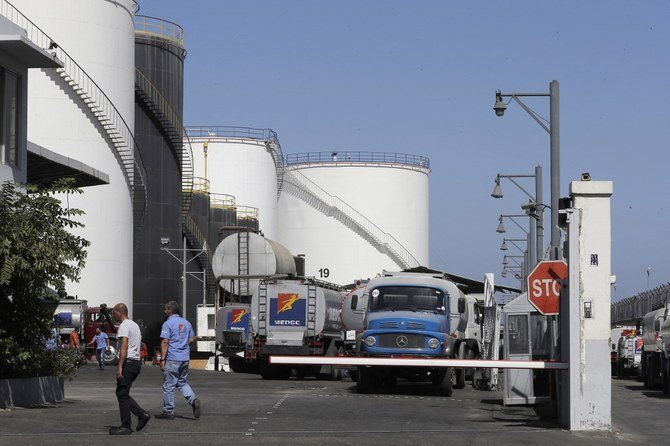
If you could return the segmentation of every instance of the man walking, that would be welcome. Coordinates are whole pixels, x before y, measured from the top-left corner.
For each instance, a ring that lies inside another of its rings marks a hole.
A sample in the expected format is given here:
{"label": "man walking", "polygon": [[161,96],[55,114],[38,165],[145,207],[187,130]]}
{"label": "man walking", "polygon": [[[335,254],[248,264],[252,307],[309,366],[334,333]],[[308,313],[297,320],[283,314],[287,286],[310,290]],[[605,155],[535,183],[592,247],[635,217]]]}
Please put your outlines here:
{"label": "man walking", "polygon": [[99,370],[104,370],[104,356],[107,349],[108,337],[106,333],[101,331],[100,327],[96,327],[96,334],[88,345],[95,344],[96,352],[96,357],[98,361],[99,365]]}
{"label": "man walking", "polygon": [[128,435],[132,433],[131,422],[131,412],[138,417],[136,429],[138,432],[144,428],[150,419],[150,414],[143,410],[130,395],[130,387],[141,371],[140,351],[141,339],[141,333],[138,325],[128,318],[128,310],[126,304],[120,303],[113,308],[114,318],[121,322],[117,332],[117,337],[120,343],[119,352],[119,360],[117,368],[117,380],[116,395],[118,400],[121,422],[121,426],[109,430],[110,435]]}
{"label": "man walking", "polygon": [[163,323],[160,336],[162,338],[161,345],[161,361],[160,366],[164,376],[163,391],[164,404],[162,413],[155,416],[156,418],[173,420],[175,404],[174,398],[175,388],[179,389],[181,393],[187,400],[192,408],[194,418],[200,418],[200,402],[187,382],[190,356],[189,344],[196,340],[191,324],[179,315],[179,303],[170,300],[163,308],[168,319]]}

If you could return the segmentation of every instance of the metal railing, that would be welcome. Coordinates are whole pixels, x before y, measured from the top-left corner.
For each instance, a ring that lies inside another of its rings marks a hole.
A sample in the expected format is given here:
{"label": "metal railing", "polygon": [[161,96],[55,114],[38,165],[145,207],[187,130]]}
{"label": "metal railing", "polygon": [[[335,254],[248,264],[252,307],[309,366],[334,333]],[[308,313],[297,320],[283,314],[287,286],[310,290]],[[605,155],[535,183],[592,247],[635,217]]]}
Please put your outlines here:
{"label": "metal railing", "polygon": [[259,209],[254,207],[248,206],[242,206],[238,205],[236,208],[236,214],[238,219],[245,219],[258,220],[259,216]]}
{"label": "metal railing", "polygon": [[616,302],[611,305],[611,323],[615,324],[630,323],[634,323],[643,318],[645,314],[664,307],[670,300],[670,283],[667,283],[650,290],[644,291],[635,295]]}
{"label": "metal railing", "polygon": [[136,67],[135,72],[135,84],[137,93],[157,119],[168,136],[176,158],[180,165],[182,186],[182,219],[186,218],[190,210],[194,184],[194,177],[193,156],[191,144],[178,113],[169,102],[145,75]]}
{"label": "metal railing", "polygon": [[226,194],[210,194],[210,205],[212,208],[231,209],[236,209],[236,199],[234,196]]}
{"label": "metal railing", "polygon": [[287,154],[285,158],[285,165],[321,163],[348,163],[352,162],[359,163],[384,163],[414,166],[422,168],[430,169],[430,161],[427,157],[409,154],[382,152],[360,151],[334,151],[327,152],[311,152],[305,153]]}
{"label": "metal railing", "polygon": [[297,170],[286,170],[283,181],[299,190],[288,188],[288,191],[312,205],[326,215],[334,217],[365,239],[381,252],[387,254],[397,265],[403,269],[419,266],[419,262],[401,243],[390,234],[385,232],[370,220],[338,197],[330,194]]}
{"label": "metal railing", "polygon": [[210,181],[205,179],[201,177],[193,177],[193,192],[196,193],[205,194],[209,194],[210,186]]}
{"label": "metal railing", "polygon": [[209,302],[213,302],[217,282],[212,269],[212,262],[213,254],[206,237],[200,229],[194,219],[189,214],[183,221],[182,227],[186,238],[191,246],[196,247],[201,247],[205,252],[205,256],[198,256],[196,260],[200,263],[205,272],[207,285],[207,294],[209,297]]}
{"label": "metal railing", "polygon": [[166,20],[154,17],[141,15],[135,15],[135,34],[141,36],[162,38],[182,47],[184,46],[184,30],[180,25]]}
{"label": "metal railing", "polygon": [[73,58],[39,27],[9,2],[5,0],[0,0],[0,14],[24,30],[28,39],[40,48],[44,49],[63,62],[64,67],[55,70],[62,78],[85,103],[104,129],[113,146],[123,168],[123,173],[129,188],[133,204],[133,211],[135,226],[135,242],[137,244],[147,211],[146,175],[141,155],[138,149],[134,136],[124,118],[111,100],[101,88]]}

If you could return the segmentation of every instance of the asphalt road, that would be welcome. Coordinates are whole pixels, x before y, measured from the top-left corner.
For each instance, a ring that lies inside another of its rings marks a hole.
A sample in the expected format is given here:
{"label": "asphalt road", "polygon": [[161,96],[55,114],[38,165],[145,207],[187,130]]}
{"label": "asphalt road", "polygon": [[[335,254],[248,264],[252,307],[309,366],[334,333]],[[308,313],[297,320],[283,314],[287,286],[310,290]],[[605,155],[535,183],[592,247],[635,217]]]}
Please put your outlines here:
{"label": "asphalt road", "polygon": [[[546,446],[572,444],[664,444],[670,432],[670,421],[665,415],[670,402],[661,392],[643,390],[640,382],[613,380],[613,412],[614,428],[611,433],[572,433],[559,428],[550,420],[543,420],[529,407],[502,407],[500,393],[479,391],[469,387],[455,390],[452,397],[435,396],[430,385],[400,382],[392,391],[359,396],[352,381],[319,381],[314,379],[279,381],[265,381],[256,375],[201,371],[192,371],[189,380],[202,402],[202,418],[193,419],[190,406],[177,394],[177,416],[173,421],[152,419],[144,430],[125,437],[108,436],[109,427],[120,424],[114,389],[114,368],[99,371],[90,365],[81,369],[76,379],[66,383],[66,402],[54,406],[25,409],[0,410],[0,445],[85,445],[98,444],[189,445],[212,444],[370,445],[497,444],[542,444]],[[131,393],[142,407],[152,413],[162,412],[161,375],[157,367],[146,364]]]}

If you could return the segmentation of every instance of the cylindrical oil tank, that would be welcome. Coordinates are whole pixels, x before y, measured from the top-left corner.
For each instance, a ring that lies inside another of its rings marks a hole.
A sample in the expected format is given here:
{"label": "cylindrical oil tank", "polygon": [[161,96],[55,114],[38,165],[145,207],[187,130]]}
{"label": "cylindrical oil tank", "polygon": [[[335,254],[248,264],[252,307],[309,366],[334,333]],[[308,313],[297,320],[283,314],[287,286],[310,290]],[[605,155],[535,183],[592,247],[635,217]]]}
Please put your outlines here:
{"label": "cylindrical oil tank", "polygon": [[234,196],[225,194],[210,194],[210,210],[209,233],[209,242],[211,247],[215,249],[221,240],[219,234],[222,228],[226,227],[237,226],[237,220],[236,201]]}
{"label": "cylindrical oil tank", "polygon": [[259,209],[260,228],[267,237],[275,238],[277,231],[278,174],[280,174],[282,165],[281,152],[276,135],[272,130],[235,127],[194,127],[188,126],[187,131],[192,143],[194,155],[194,167],[196,175],[204,177],[210,181],[212,193],[227,194],[235,196],[238,203],[242,203]]}
{"label": "cylindrical oil tank", "polygon": [[279,280],[264,284],[267,301],[266,306],[259,306],[259,294],[261,288],[255,289],[251,302],[251,313],[252,329],[254,333],[259,333],[259,320],[264,321],[267,334],[267,345],[302,346],[306,335],[309,299],[314,299],[315,311],[315,332],[307,336],[341,337],[343,327],[340,315],[344,293],[333,289],[327,288],[302,280]]}
{"label": "cylindrical oil tank", "polygon": [[643,348],[644,352],[655,352],[657,349],[656,337],[660,330],[656,321],[660,318],[662,322],[663,319],[665,308],[663,308],[647,313],[643,318],[641,328],[642,326],[643,340]]}
{"label": "cylindrical oil tank", "polygon": [[[217,247],[214,255],[212,268],[216,276],[238,276],[246,269],[246,274],[256,276],[282,274],[290,274],[295,275],[296,271],[295,262],[291,253],[282,245],[274,241],[252,232],[233,233],[225,238]],[[219,283],[227,292],[240,295],[240,279],[222,279]],[[249,279],[248,296],[258,287],[259,279]]]}
{"label": "cylindrical oil tank", "polygon": [[[145,341],[151,348],[160,343],[160,330],[163,320],[162,308],[167,300],[180,299],[183,293],[181,280],[182,268],[179,262],[162,250],[160,240],[164,238],[170,238],[169,248],[180,248],[182,244],[182,186],[181,163],[184,150],[190,150],[184,144],[180,127],[183,105],[183,79],[185,51],[183,44],[183,30],[179,25],[161,19],[137,15],[135,22],[136,110],[135,117],[136,139],[147,173],[147,211],[142,228],[136,229],[139,235],[134,252],[134,310],[136,320],[143,324]],[[198,226],[207,225],[208,207],[206,184],[196,183],[191,201],[191,216]],[[199,298],[189,305],[187,315],[195,327],[195,312],[190,308],[203,301]],[[197,262],[191,262],[189,266],[194,266]]]}
{"label": "cylindrical oil tank", "polygon": [[[67,284],[67,293],[89,301],[89,305],[126,303],[132,313],[133,279],[133,211],[131,194],[112,142],[106,133],[101,122],[90,109],[79,91],[59,75],[55,69],[31,70],[28,82],[28,140],[57,153],[88,165],[108,175],[110,184],[86,188],[83,194],[63,197],[69,207],[82,209],[86,214],[80,218],[86,227],[76,230],[77,234],[91,242],[80,282]],[[113,103],[130,130],[134,132],[134,13],[137,3],[132,0],[103,1],[79,0],[19,0],[11,2],[41,29],[84,70]],[[81,79],[69,63],[66,70],[77,79]]]}
{"label": "cylindrical oil tank", "polygon": [[[350,283],[357,278],[372,278],[383,269],[392,270],[429,264],[429,161],[425,157],[393,153],[365,152],[329,152],[325,153],[291,154],[287,156],[283,187],[279,203],[279,240],[294,252],[304,253],[308,259],[306,275],[342,284]],[[407,264],[401,265],[394,259],[393,252],[403,256]]]}

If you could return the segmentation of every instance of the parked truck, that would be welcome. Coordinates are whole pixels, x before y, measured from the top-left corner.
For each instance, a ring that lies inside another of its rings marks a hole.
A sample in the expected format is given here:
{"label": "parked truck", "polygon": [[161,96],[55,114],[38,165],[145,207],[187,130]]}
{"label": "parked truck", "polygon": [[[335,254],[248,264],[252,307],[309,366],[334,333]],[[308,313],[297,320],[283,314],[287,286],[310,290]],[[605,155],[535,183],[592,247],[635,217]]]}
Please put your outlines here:
{"label": "parked truck", "polygon": [[[252,296],[251,307],[252,341],[246,357],[251,360],[257,359],[262,379],[288,379],[291,374],[292,366],[273,365],[269,363],[269,355],[314,356],[332,356],[344,354],[346,341],[340,315],[344,289],[337,285],[309,278],[296,279],[270,279],[262,280]],[[341,378],[341,370],[332,366],[297,366],[296,371],[299,378],[311,375],[336,379]]]}
{"label": "parked truck", "polygon": [[242,303],[227,303],[226,305],[218,309],[216,316],[216,333],[215,337],[216,345],[216,352],[217,357],[215,363],[218,367],[218,358],[221,357],[227,358],[230,369],[234,372],[251,372],[257,369],[257,361],[246,355],[247,346],[250,340],[250,335],[251,305]]}
{"label": "parked truck", "polygon": [[661,328],[667,319],[667,308],[661,308],[648,313],[643,317],[642,326],[643,350],[641,360],[641,373],[645,387],[650,389],[660,387],[663,383],[663,366],[667,361],[664,359],[665,353],[663,342],[663,338],[661,338]]}
{"label": "parked truck", "polygon": [[620,379],[632,377],[641,377],[641,359],[643,347],[643,340],[639,333],[635,330],[624,329],[617,343],[616,367],[617,375]]}
{"label": "parked truck", "polygon": [[82,354],[95,355],[95,346],[88,345],[96,334],[96,329],[99,328],[108,335],[108,348],[105,354],[104,363],[108,365],[118,364],[118,353],[116,338],[116,332],[119,325],[113,319],[105,303],[95,307],[88,307],[87,301],[69,297],[61,300],[54,313],[54,320],[63,343],[69,342],[70,333],[77,331],[80,337]]}
{"label": "parked truck", "polygon": [[[422,272],[385,272],[382,277],[371,279],[367,284],[364,295],[360,297],[352,296],[347,311],[364,312],[363,330],[357,337],[357,354],[364,357],[462,358],[478,359],[481,351],[481,305],[474,297],[468,296],[444,274],[436,271]],[[401,367],[359,366],[357,373],[357,388],[360,393],[368,393],[376,383],[392,387],[398,378],[430,381],[446,395],[451,395],[454,387],[465,387],[465,370],[439,367]]]}

